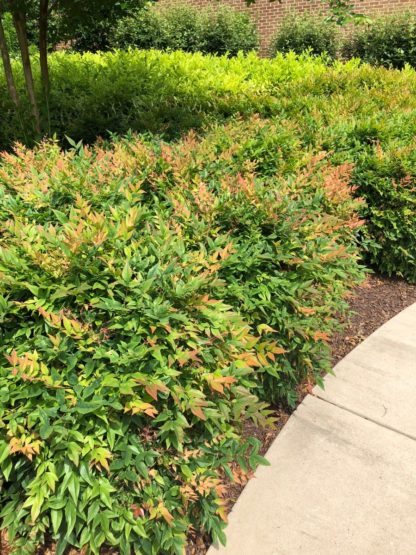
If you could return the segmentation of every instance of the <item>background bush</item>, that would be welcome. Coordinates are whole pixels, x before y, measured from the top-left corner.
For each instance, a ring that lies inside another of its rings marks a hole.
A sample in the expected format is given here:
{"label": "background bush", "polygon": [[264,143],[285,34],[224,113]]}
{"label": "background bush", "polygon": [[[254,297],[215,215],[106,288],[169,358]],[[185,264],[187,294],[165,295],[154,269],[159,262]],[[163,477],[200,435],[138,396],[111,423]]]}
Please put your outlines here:
{"label": "background bush", "polygon": [[271,41],[270,50],[271,55],[275,55],[278,52],[286,53],[292,51],[299,54],[303,52],[308,51],[315,55],[320,55],[326,53],[329,57],[334,58],[337,54],[340,38],[339,26],[330,22],[322,16],[311,15],[306,12],[303,14],[297,14],[293,13],[286,16],[282,21],[276,34]]}
{"label": "background bush", "polygon": [[412,13],[403,13],[397,15],[375,19],[364,27],[356,27],[353,33],[346,38],[343,45],[343,55],[348,58],[355,57],[359,58],[364,61],[376,65],[380,65],[391,68],[403,68],[405,64],[416,65],[416,15]]}
{"label": "background bush", "polygon": [[255,24],[251,22],[248,14],[224,5],[202,8],[186,4],[167,6],[162,8],[151,5],[119,20],[114,32],[114,36],[111,46],[118,48],[127,48],[131,47],[179,50],[190,52],[201,52],[209,54],[228,54],[234,56],[240,51],[245,52],[257,49],[259,40]]}

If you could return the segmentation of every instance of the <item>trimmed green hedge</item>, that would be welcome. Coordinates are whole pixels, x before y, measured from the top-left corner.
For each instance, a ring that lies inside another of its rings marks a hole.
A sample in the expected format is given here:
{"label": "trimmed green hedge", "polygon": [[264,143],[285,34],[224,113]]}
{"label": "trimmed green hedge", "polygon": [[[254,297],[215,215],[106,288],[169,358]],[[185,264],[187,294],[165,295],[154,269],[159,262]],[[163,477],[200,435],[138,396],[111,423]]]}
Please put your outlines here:
{"label": "trimmed green hedge", "polygon": [[357,57],[371,64],[400,69],[409,64],[414,67],[416,66],[416,13],[405,12],[391,16],[376,18],[363,27],[357,27],[346,39],[343,44],[342,51],[343,56],[347,58]]}
{"label": "trimmed green hedge", "polygon": [[302,15],[295,13],[287,15],[282,21],[270,44],[270,54],[294,52],[300,54],[307,51],[314,55],[320,55],[325,54],[330,58],[335,58],[338,52],[340,41],[340,27],[334,23],[332,23],[322,16],[313,15],[306,12]]}
{"label": "trimmed green hedge", "polygon": [[259,36],[255,25],[251,20],[248,14],[225,5],[220,5],[215,7],[197,7],[186,4],[168,6],[151,6],[137,11],[137,13],[119,20],[115,29],[110,46],[123,49],[133,47],[150,49],[155,48],[163,50],[181,50],[189,52],[201,52],[207,54],[226,54],[234,56],[239,52],[247,52],[257,49],[259,44]]}

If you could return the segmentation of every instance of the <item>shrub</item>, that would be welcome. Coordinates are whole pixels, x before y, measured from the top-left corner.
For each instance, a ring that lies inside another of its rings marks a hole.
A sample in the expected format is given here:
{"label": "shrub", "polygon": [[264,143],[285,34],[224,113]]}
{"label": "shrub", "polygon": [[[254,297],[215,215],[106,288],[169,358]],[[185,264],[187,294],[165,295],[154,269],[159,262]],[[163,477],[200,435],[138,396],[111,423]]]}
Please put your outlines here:
{"label": "shrub", "polygon": [[248,52],[257,48],[259,40],[256,28],[247,14],[227,6],[210,7],[204,8],[178,4],[161,8],[153,6],[140,10],[128,17],[120,20],[115,31],[112,45],[117,48],[127,48],[131,47],[179,50],[190,52],[201,52],[209,54],[228,54],[234,56],[239,52]]}
{"label": "shrub", "polygon": [[[111,48],[113,36],[119,20],[134,13],[145,4],[145,0],[123,0],[122,2],[114,1],[104,1],[92,7],[88,4],[68,3],[63,10],[58,5],[51,13],[49,19],[49,40],[52,45],[60,43],[70,43],[72,49],[81,52],[90,52],[105,51]],[[33,14],[32,25],[37,21],[37,14]]]}
{"label": "shrub", "polygon": [[376,65],[380,65],[391,68],[403,68],[405,64],[416,65],[416,18],[415,14],[409,13],[401,13],[403,14],[380,18],[374,20],[362,28],[357,28],[351,35],[347,37],[343,45],[343,55],[347,58],[357,57],[366,62]]}
{"label": "shrub", "polygon": [[248,14],[232,8],[226,5],[220,5],[214,9],[213,7],[203,14],[204,22],[204,31],[203,35],[206,46],[204,52],[211,54],[227,54],[235,57],[239,52],[249,52],[258,49],[259,43],[259,37],[256,26],[251,20]]}
{"label": "shrub", "polygon": [[[410,68],[400,71],[372,67],[354,60],[344,63],[335,60],[328,66],[323,58],[292,54],[278,55],[272,60],[260,59],[253,53],[232,58],[208,56],[180,52],[132,51],[85,55],[58,53],[51,56],[52,89],[48,109],[43,107],[44,120],[50,122],[50,129],[67,145],[65,136],[91,143],[100,135],[107,137],[114,133],[125,133],[129,130],[162,133],[166,139],[176,138],[191,128],[203,128],[216,122],[222,122],[237,114],[245,117],[257,113],[287,128],[288,145],[296,145],[284,150],[288,166],[297,166],[292,155],[302,158],[310,153],[329,152],[333,164],[354,163],[352,179],[366,171],[367,166],[376,163],[382,147],[385,156],[394,156],[395,149],[409,160],[403,160],[403,166],[412,180],[412,162],[409,152],[416,127],[414,121],[416,110],[416,72]],[[372,225],[378,212],[384,211],[382,197],[372,194],[371,187],[377,188],[376,176],[372,170],[371,183],[357,177],[358,194],[367,197],[374,211],[364,213],[368,217],[367,234],[361,233],[363,251],[374,266],[384,272],[397,273],[415,281],[415,252],[408,239],[414,236],[414,215],[411,198],[413,193],[407,190],[402,207],[410,216],[400,220],[401,232],[388,234],[388,241],[380,242],[380,234]],[[30,109],[22,93],[22,111],[17,115],[5,92],[5,82],[0,80],[0,105],[2,116],[0,131],[0,146],[8,148],[15,137],[31,145],[38,138],[31,128]],[[273,172],[276,163],[281,164],[281,155],[268,146],[274,144],[274,136],[262,135],[253,142],[252,151],[264,157],[264,172]],[[394,172],[389,176],[382,170],[383,188],[393,190],[398,182]],[[23,90],[23,77],[19,62],[14,64],[19,91]],[[42,98],[37,72],[38,97]],[[396,266],[399,251],[401,255],[400,265]]]}
{"label": "shrub", "polygon": [[415,142],[413,138],[408,144],[390,145],[376,145],[372,151],[363,153],[360,157],[354,173],[354,182],[358,185],[360,193],[367,201],[367,207],[363,214],[368,222],[368,233],[371,240],[365,246],[371,264],[375,266],[382,272],[390,276],[397,275],[407,278],[411,282],[416,283],[416,167]]}
{"label": "shrub", "polygon": [[[17,157],[3,157],[1,200],[1,359],[0,452],[2,488],[0,520],[17,552],[30,554],[49,531],[58,542],[57,552],[61,554],[67,545],[86,546],[95,554],[103,543],[117,546],[126,555],[134,547],[144,553],[182,553],[186,533],[193,524],[222,539],[220,469],[248,454],[253,467],[259,460],[257,443],[239,439],[238,420],[250,417],[265,419],[263,407],[250,392],[254,341],[245,322],[221,301],[211,298],[218,287],[214,260],[206,259],[203,248],[189,249],[177,230],[170,225],[166,209],[144,202],[139,176],[127,178],[145,160],[135,158],[120,147],[107,153],[99,149],[62,155],[56,146],[43,145],[35,152],[20,150]],[[42,177],[43,185],[28,176],[37,170]],[[133,153],[139,157],[143,146],[138,144]]]}
{"label": "shrub", "polygon": [[[92,142],[99,136],[108,136],[109,132],[126,134],[127,130],[161,132],[174,137],[193,127],[198,127],[210,120],[216,120],[239,113],[265,112],[271,103],[277,104],[272,94],[281,81],[295,79],[311,71],[326,71],[323,61],[299,61],[293,56],[285,60],[277,59],[272,63],[267,60],[260,60],[253,54],[232,59],[179,52],[133,51],[99,54],[72,54],[57,52],[50,56],[51,92],[48,107],[42,105],[43,94],[40,84],[38,63],[34,63],[37,92],[44,116],[45,129],[63,139],[68,135],[76,141]],[[30,145],[40,138],[33,131],[28,101],[24,93],[24,79],[19,62],[14,64],[15,74],[23,105],[20,115],[16,113],[7,95],[4,77],[0,76],[0,107],[2,115],[0,130],[0,148],[8,148],[15,139]]]}
{"label": "shrub", "polygon": [[[79,147],[63,154],[56,144],[44,144],[32,151],[18,147],[15,154],[2,154],[0,177],[0,447],[0,521],[17,553],[30,553],[50,533],[60,555],[68,544],[98,554],[101,544],[116,546],[126,555],[134,548],[142,553],[181,553],[191,526],[223,541],[223,476],[232,477],[231,461],[236,461],[245,472],[263,460],[258,454],[258,442],[242,437],[242,422],[249,418],[265,424],[270,414],[256,397],[293,400],[298,380],[318,376],[329,360],[325,341],[334,324],[333,314],[344,306],[342,294],[361,277],[354,240],[357,204],[348,185],[348,167],[334,169],[324,160],[304,160],[302,168],[286,162],[284,152],[293,147],[285,129],[256,120],[216,128],[201,141],[192,134],[172,146],[152,138],[121,140],[108,149]],[[273,174],[268,158],[274,149],[281,149],[280,172]],[[262,147],[262,138],[271,134],[275,139]],[[261,178],[261,166],[269,167],[268,178]]]}
{"label": "shrub", "polygon": [[[291,93],[294,100],[288,104],[293,128],[299,130],[298,137],[303,149],[328,152],[333,164],[353,163],[355,167],[351,177],[352,184],[358,187],[357,194],[367,201],[361,213],[368,223],[361,233],[361,243],[363,255],[368,263],[384,274],[403,276],[411,282],[416,282],[416,244],[414,240],[416,229],[414,150],[414,134],[416,127],[416,116],[414,71],[410,69],[401,72],[363,66],[346,73],[344,65],[337,64],[323,77],[311,82],[292,84]],[[369,89],[361,92],[360,87],[364,84]]]}
{"label": "shrub", "polygon": [[283,20],[271,42],[270,49],[272,55],[281,52],[285,53],[293,51],[299,54],[303,52],[308,51],[315,55],[327,54],[330,57],[334,58],[337,54],[339,42],[339,29],[336,24],[329,22],[325,18],[306,13],[301,15],[297,14],[289,14]]}

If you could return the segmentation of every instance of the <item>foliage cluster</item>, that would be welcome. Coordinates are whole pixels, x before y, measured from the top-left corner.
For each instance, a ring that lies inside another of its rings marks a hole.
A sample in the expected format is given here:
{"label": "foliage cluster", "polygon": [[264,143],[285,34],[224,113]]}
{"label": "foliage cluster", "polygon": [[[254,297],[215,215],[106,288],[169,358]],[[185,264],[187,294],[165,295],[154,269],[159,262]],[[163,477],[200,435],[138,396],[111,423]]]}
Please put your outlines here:
{"label": "foliage cluster", "polygon": [[340,28],[334,23],[322,16],[305,12],[304,14],[294,13],[289,13],[283,20],[271,42],[270,47],[270,53],[272,56],[279,52],[287,53],[292,52],[300,54],[307,51],[314,55],[318,55],[325,54],[331,58],[335,58],[338,52],[340,43]]}
{"label": "foliage cluster", "polygon": [[[285,128],[256,119],[215,128],[201,141],[192,133],[176,144],[136,137],[92,148],[79,146],[65,153],[56,144],[45,143],[33,150],[17,147],[14,154],[2,154],[0,177],[0,521],[17,553],[31,553],[49,532],[58,543],[58,555],[70,544],[97,554],[102,543],[118,546],[123,554],[181,553],[188,532],[197,528],[223,541],[224,479],[253,469],[260,461],[257,442],[242,435],[242,423],[248,419],[267,424],[270,417],[264,401],[278,399],[293,402],[298,381],[319,376],[328,359],[326,340],[335,324],[334,313],[344,308],[343,293],[362,277],[355,240],[360,202],[353,199],[349,181],[350,165],[334,168],[322,157],[287,162],[284,154],[297,146]],[[272,169],[270,160],[278,151],[279,168]]]}
{"label": "foliage cluster", "polygon": [[[77,141],[92,142],[99,136],[108,136],[108,132],[124,133],[128,130],[162,132],[170,136],[182,133],[186,129],[198,127],[210,119],[216,120],[239,113],[246,114],[259,110],[264,112],[267,105],[277,103],[272,94],[279,82],[327,71],[322,60],[299,59],[292,55],[285,59],[281,56],[272,61],[260,59],[254,54],[232,58],[178,52],[166,53],[154,50],[147,51],[131,50],[92,54],[57,52],[50,56],[50,72],[51,88],[48,105],[44,104],[37,62],[33,63],[39,103],[42,107],[45,132],[54,133],[62,140],[67,135]],[[0,132],[0,148],[8,148],[16,139],[30,145],[39,137],[34,134],[29,107],[24,91],[24,79],[20,65],[17,61],[14,65],[17,86],[21,97],[21,110],[17,113],[7,95],[4,78],[0,75],[0,106],[2,117]]]}
{"label": "foliage cluster", "polygon": [[[124,133],[130,130],[164,133],[165,137],[178,136],[188,129],[223,121],[236,114],[247,116],[255,112],[279,125],[286,121],[294,142],[302,145],[286,155],[290,158],[309,151],[329,153],[334,164],[353,163],[352,183],[359,186],[359,195],[366,197],[368,208],[362,214],[369,220],[362,241],[363,251],[368,260],[382,272],[401,275],[416,282],[416,249],[415,245],[416,223],[413,185],[415,177],[413,156],[416,109],[416,72],[410,68],[400,71],[371,67],[354,60],[347,63],[334,61],[329,67],[324,58],[279,54],[273,60],[260,59],[254,54],[232,58],[175,52],[143,51],[132,50],[101,54],[78,54],[56,53],[51,58],[51,91],[48,108],[43,113],[51,128],[64,141],[66,135],[89,143],[99,136],[109,136],[109,132]],[[0,88],[0,102],[2,117],[0,144],[7,148],[15,137],[30,145],[37,135],[30,132],[30,107],[22,102],[22,110],[17,115],[6,94],[3,81]],[[23,87],[23,77],[16,62],[17,85]],[[270,155],[269,163],[273,165],[274,155]]]}
{"label": "foliage cluster", "polygon": [[416,67],[416,14],[412,12],[399,12],[393,15],[370,18],[355,22],[359,23],[346,29],[338,26],[326,17],[306,12],[305,14],[293,13],[286,16],[276,33],[270,45],[270,54],[274,55],[279,52],[295,52],[299,54],[308,51],[314,55],[326,54],[331,59],[337,58],[346,59],[358,58],[367,63],[378,66],[401,69],[407,64]]}
{"label": "foliage cluster", "polygon": [[175,4],[171,6],[159,7],[151,5],[118,21],[110,46],[117,48],[155,48],[163,50],[181,50],[189,52],[200,52],[208,54],[227,54],[233,56],[240,52],[248,52],[257,48],[259,40],[257,30],[247,13],[237,10],[225,5],[210,6],[203,8],[185,4]]}
{"label": "foliage cluster", "polygon": [[357,57],[366,62],[391,68],[402,68],[407,64],[416,67],[416,13],[402,12],[392,16],[376,18],[363,27],[359,27],[344,41],[342,53],[346,58]]}
{"label": "foliage cluster", "polygon": [[7,46],[12,57],[17,57],[19,54],[19,48],[17,36],[14,27],[11,14],[7,13],[4,16],[3,24]]}

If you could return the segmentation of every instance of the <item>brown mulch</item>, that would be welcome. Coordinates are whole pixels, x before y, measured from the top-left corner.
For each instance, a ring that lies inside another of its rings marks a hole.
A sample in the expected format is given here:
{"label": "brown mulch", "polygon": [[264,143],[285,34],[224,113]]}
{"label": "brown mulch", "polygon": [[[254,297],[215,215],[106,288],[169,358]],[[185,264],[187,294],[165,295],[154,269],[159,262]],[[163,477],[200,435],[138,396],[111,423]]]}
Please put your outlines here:
{"label": "brown mulch", "polygon": [[416,302],[416,286],[395,278],[384,278],[372,275],[368,277],[364,284],[352,291],[349,303],[353,315],[342,323],[347,326],[340,332],[334,335],[331,340],[332,354],[332,361],[334,365],[347,355],[350,351],[383,324],[407,307]]}
{"label": "brown mulch", "polygon": [[[349,317],[340,321],[344,326],[343,330],[337,333],[331,338],[332,358],[333,366],[337,363],[355,347],[384,323],[408,306],[416,301],[416,285],[411,285],[401,280],[380,277],[372,275],[366,279],[365,283],[351,292],[349,302],[352,312]],[[262,445],[261,453],[264,455],[287,421],[290,415],[286,410],[276,410],[276,422],[273,429],[258,428],[252,424],[246,425],[245,434],[259,439]],[[250,477],[239,472],[235,466],[236,483],[228,483],[226,497],[229,501],[229,511],[231,509]],[[205,555],[210,544],[209,537],[196,535],[191,537],[186,551],[186,555]],[[0,555],[9,555],[10,552],[3,534],[0,543]],[[40,550],[37,555],[52,555],[54,550],[48,546]],[[77,550],[70,550],[67,555],[78,555]],[[102,555],[109,555],[113,552],[108,551]]]}

